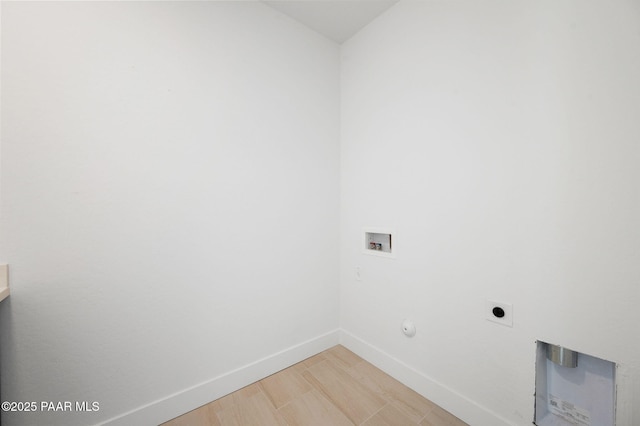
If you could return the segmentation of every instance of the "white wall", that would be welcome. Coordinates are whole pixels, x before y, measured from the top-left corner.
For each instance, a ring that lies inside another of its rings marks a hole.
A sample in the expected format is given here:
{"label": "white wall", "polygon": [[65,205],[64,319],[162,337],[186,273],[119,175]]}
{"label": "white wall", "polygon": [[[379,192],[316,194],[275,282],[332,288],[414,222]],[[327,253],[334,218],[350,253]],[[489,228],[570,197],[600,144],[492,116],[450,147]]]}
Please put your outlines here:
{"label": "white wall", "polygon": [[[620,364],[619,425],[630,425],[640,417],[640,344],[637,339],[640,236],[640,145],[640,13],[637,2],[549,1],[531,3],[487,0],[482,2],[400,2],[343,47],[341,80],[337,46],[257,3],[2,3],[2,202],[0,228],[0,261],[11,264],[12,297],[0,305],[2,400],[100,401],[99,413],[3,414],[3,424],[86,424],[99,422],[165,398],[193,405],[192,388],[214,397],[219,389],[201,385],[315,340],[342,325],[345,343],[474,425],[531,424],[536,340],[550,341]],[[362,255],[363,227],[394,228],[396,260]],[[507,328],[484,320],[486,297],[514,303],[514,328]],[[408,340],[398,331],[405,316],[417,323],[418,335]],[[340,316],[338,310],[338,207],[341,201]],[[355,281],[355,266],[361,266],[362,281]],[[340,108],[342,150],[338,148]]]}
{"label": "white wall", "polygon": [[[391,371],[415,372],[423,380],[422,392],[474,425],[530,424],[533,419],[535,341],[539,338],[620,364],[619,426],[640,423],[640,342],[638,335],[640,292],[640,60],[640,9],[638,1],[566,1],[520,2],[488,1],[401,2],[342,46],[341,323],[353,347]],[[397,230],[395,261],[361,254],[362,228],[367,226],[391,227]],[[513,303],[514,327],[509,328],[485,320],[484,303],[486,298]],[[417,324],[417,335],[409,340],[400,333],[400,322],[407,316]],[[355,266],[361,266],[362,281],[356,281]]]}
{"label": "white wall", "polygon": [[3,401],[98,401],[98,413],[3,413],[2,424],[94,424],[192,387],[335,330],[338,324],[339,140],[339,47],[266,6],[256,2],[164,3],[2,3],[2,211],[0,261],[10,263],[12,295],[0,308]]}

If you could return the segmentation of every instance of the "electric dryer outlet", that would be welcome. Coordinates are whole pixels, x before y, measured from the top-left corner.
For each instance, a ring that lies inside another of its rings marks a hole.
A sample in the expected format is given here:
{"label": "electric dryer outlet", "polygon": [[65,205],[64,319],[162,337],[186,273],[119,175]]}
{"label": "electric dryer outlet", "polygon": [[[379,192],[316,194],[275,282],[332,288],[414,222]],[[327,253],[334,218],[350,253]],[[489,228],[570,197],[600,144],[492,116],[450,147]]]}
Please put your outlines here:
{"label": "electric dryer outlet", "polygon": [[486,300],[485,305],[486,319],[490,321],[510,327],[513,327],[513,307],[511,303],[501,302],[493,300]]}

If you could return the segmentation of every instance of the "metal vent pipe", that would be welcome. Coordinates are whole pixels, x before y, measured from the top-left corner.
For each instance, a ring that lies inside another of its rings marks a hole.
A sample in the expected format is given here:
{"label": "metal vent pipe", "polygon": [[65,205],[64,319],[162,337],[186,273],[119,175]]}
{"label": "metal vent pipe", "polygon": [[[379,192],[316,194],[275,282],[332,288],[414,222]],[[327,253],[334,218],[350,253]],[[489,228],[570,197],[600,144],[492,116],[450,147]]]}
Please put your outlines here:
{"label": "metal vent pipe", "polygon": [[557,345],[547,344],[547,358],[556,364],[564,367],[573,368],[577,367],[578,357],[578,352],[567,349],[563,347]]}

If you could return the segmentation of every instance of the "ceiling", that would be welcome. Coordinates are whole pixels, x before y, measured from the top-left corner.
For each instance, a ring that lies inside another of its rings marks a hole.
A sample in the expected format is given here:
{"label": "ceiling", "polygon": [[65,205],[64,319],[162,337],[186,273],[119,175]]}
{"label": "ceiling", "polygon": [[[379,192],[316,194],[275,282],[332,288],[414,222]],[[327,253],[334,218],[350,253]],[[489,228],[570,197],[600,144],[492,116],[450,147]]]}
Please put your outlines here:
{"label": "ceiling", "polygon": [[263,0],[264,3],[274,8],[338,43],[344,42],[399,0],[278,0],[274,1]]}

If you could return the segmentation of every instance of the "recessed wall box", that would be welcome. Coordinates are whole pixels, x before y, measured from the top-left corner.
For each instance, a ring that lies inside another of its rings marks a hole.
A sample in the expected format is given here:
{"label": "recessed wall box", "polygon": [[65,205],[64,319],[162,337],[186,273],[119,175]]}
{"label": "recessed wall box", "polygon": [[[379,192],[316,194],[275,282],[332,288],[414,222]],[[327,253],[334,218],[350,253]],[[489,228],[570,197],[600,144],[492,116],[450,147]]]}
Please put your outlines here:
{"label": "recessed wall box", "polygon": [[364,231],[363,253],[373,255],[390,258],[395,258],[396,244],[395,234],[392,230],[380,228],[365,228]]}
{"label": "recessed wall box", "polygon": [[554,344],[538,341],[536,349],[536,383],[534,424],[538,426],[615,426],[616,365],[612,362],[574,351]]}

